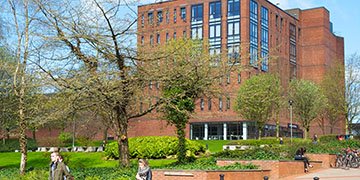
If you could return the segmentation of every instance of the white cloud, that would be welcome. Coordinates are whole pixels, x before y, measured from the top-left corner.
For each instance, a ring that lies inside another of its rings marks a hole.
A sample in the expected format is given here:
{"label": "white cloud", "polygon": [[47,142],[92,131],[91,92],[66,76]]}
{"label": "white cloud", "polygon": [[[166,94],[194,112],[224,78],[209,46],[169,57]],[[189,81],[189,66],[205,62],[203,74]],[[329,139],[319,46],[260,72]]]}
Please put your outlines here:
{"label": "white cloud", "polygon": [[315,0],[268,0],[271,2],[276,5],[282,9],[288,9],[295,8],[306,9],[316,7],[314,1]]}

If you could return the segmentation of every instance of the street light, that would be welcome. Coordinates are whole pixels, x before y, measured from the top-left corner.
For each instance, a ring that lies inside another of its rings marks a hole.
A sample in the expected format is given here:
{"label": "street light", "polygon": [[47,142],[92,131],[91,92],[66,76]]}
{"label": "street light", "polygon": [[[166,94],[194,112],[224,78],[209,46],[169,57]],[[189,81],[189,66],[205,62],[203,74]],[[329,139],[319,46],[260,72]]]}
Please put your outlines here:
{"label": "street light", "polygon": [[290,135],[291,145],[292,143],[292,135],[293,137],[292,126],[293,126],[292,123],[292,107],[293,101],[291,100],[288,101],[290,108]]}

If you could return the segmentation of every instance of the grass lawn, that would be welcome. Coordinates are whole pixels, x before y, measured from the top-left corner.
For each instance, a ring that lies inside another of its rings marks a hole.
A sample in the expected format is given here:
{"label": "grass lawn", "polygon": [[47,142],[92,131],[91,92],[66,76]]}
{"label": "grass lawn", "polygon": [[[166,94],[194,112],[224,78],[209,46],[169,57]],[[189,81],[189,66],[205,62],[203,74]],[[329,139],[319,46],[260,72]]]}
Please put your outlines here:
{"label": "grass lawn", "polygon": [[207,144],[208,146],[209,151],[213,153],[217,152],[221,152],[223,148],[223,144],[224,145],[232,141],[228,140],[197,140],[197,142],[199,142],[205,145]]}
{"label": "grass lawn", "polygon": [[[106,160],[104,153],[95,152],[97,153],[67,152],[69,153],[62,153],[65,159],[65,161],[70,168],[76,167],[77,168],[88,168],[109,167],[115,167],[119,164],[117,160]],[[42,168],[47,168],[50,162],[50,153],[38,152],[28,152],[28,162],[27,167]],[[0,168],[18,168],[20,165],[20,153],[10,152],[6,153],[0,153]],[[163,166],[171,163],[177,161],[172,159],[155,159],[153,160],[149,160],[150,166],[155,167]]]}

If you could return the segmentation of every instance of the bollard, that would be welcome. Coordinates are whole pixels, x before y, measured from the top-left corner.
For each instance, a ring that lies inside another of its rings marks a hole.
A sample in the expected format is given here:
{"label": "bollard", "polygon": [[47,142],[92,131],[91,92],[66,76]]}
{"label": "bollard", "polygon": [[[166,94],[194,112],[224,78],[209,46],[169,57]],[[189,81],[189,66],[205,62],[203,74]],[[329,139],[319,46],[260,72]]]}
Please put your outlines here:
{"label": "bollard", "polygon": [[264,176],[264,180],[269,180],[269,177],[268,176]]}
{"label": "bollard", "polygon": [[220,180],[224,180],[224,176],[226,175],[223,174],[218,175],[220,176]]}
{"label": "bollard", "polygon": [[315,180],[319,180],[321,178],[317,177],[312,178]]}

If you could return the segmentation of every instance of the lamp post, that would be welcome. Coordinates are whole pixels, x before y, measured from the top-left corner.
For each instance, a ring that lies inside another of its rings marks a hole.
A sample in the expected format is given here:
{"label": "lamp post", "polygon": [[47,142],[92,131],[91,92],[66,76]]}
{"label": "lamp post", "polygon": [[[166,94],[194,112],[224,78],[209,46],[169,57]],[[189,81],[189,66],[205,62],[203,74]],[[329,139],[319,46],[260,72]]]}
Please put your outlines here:
{"label": "lamp post", "polygon": [[292,127],[293,126],[292,123],[292,107],[293,101],[291,100],[287,101],[289,102],[290,116],[290,141],[292,145],[292,138],[293,134]]}

